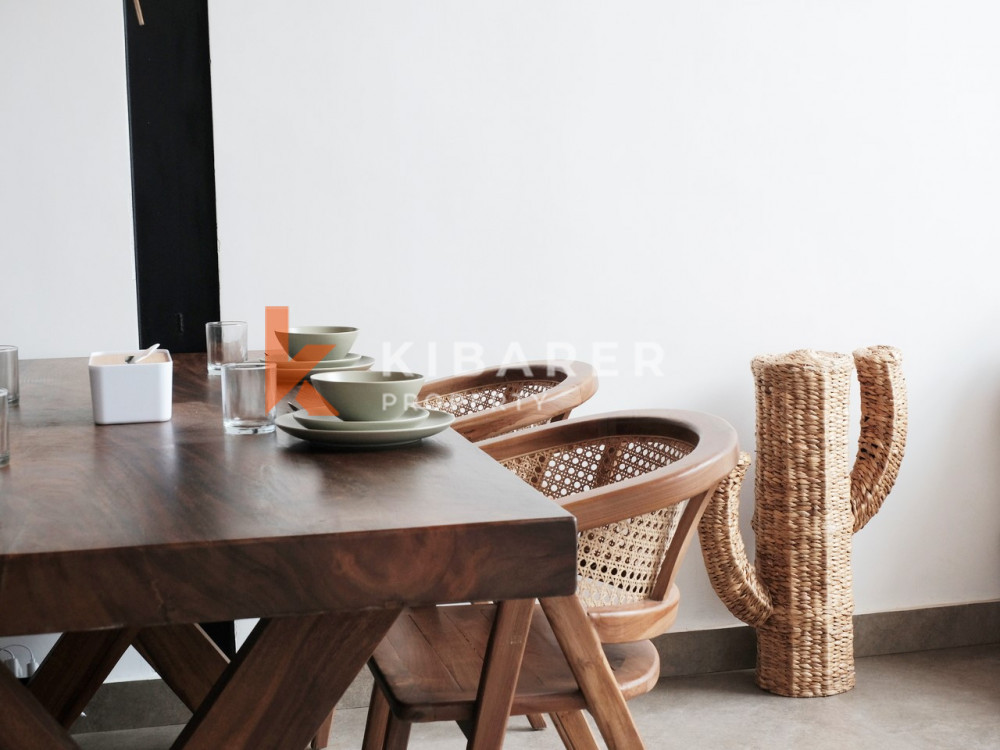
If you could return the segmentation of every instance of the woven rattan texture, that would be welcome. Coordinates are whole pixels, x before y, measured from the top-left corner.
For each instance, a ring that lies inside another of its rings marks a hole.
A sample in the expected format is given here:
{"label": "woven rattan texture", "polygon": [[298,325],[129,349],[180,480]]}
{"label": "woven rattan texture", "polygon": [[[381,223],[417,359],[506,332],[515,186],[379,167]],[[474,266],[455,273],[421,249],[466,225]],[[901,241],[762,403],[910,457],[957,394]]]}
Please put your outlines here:
{"label": "woven rattan texture", "polygon": [[420,406],[447,412],[460,417],[501,406],[545,392],[559,384],[557,380],[534,379],[514,381],[485,385],[445,394],[434,394],[422,400]]}
{"label": "woven rattan texture", "polygon": [[848,444],[849,390],[854,361],[847,355],[805,351],[774,357],[757,357],[752,363],[757,395],[757,460],[755,490],[756,506],[752,524],[757,539],[756,568],[779,616],[772,616],[758,627],[757,682],[761,687],[780,694],[800,697],[829,695],[846,691],[854,685],[852,612],[853,608],[851,557],[853,518],[851,511]]}
{"label": "woven rattan texture", "polygon": [[878,511],[893,486],[898,475],[905,448],[908,426],[908,403],[899,350],[885,346],[876,346],[857,350],[853,354],[861,390],[863,420],[857,454],[851,476],[851,496],[855,533],[863,528]]}
{"label": "woven rattan texture", "polygon": [[[579,579],[578,594],[587,607],[605,606],[637,601],[648,597],[687,501],[646,514],[582,532],[579,539],[578,568]],[[578,443],[509,459],[503,464],[545,495],[557,499],[642,475],[680,459],[694,449],[690,444],[654,436],[618,436]]]}
{"label": "woven rattan texture", "polygon": [[769,593],[762,585],[748,559],[739,526],[739,497],[744,477],[750,465],[750,456],[742,452],[738,463],[714,493],[699,524],[698,531],[707,572],[713,588],[735,617],[754,627],[762,624],[772,615],[773,607]]}
{"label": "woven rattan texture", "polygon": [[[853,658],[851,537],[877,512],[895,482],[904,452],[907,432],[907,399],[900,352],[892,347],[878,346],[856,350],[852,356],[803,350],[782,355],[759,357],[752,362],[757,398],[757,461],[753,526],[756,536],[756,565],[749,565],[738,527],[738,492],[748,464],[745,457],[718,489],[701,520],[699,534],[710,579],[719,597],[736,616],[758,628],[757,683],[777,694],[800,697],[831,695],[849,690],[856,683]],[[862,419],[857,456],[848,477],[848,405],[851,372],[856,365],[860,384]]]}

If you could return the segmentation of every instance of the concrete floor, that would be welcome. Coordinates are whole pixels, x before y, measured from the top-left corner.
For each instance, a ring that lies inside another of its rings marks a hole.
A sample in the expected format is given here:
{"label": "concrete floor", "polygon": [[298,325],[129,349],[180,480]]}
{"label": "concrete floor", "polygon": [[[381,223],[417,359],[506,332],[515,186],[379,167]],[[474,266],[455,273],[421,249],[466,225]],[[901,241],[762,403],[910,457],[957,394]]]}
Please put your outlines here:
{"label": "concrete floor", "polygon": [[[744,671],[662,679],[654,691],[629,703],[648,749],[687,748],[694,750],[745,749],[776,750],[806,748],[813,750],[997,750],[1000,746],[1000,644],[864,658],[857,661],[857,687],[848,693],[827,698],[793,699],[766,694],[754,685],[752,672]],[[78,735],[76,739],[84,750],[167,750],[180,729],[175,726],[156,729]],[[466,743],[455,725],[440,723],[415,726],[409,747],[415,750],[461,750]],[[528,729],[526,719],[514,718],[505,743],[506,750],[559,750],[562,746],[552,728],[537,733]],[[365,717],[365,709],[338,710],[331,747],[340,750],[360,747]]]}

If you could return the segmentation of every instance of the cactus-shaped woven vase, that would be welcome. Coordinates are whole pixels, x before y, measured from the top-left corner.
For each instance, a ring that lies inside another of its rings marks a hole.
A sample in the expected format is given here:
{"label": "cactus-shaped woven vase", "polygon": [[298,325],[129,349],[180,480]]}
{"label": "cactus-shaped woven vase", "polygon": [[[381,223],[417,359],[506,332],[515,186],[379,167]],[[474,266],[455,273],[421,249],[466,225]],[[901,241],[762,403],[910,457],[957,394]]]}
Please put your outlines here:
{"label": "cactus-shaped woven vase", "polygon": [[[758,686],[781,695],[797,697],[836,695],[855,685],[852,615],[851,537],[875,515],[894,484],[905,448],[907,407],[900,352],[890,347],[869,347],[847,355],[803,350],[781,355],[756,357],[751,364],[756,386],[757,428],[757,456],[753,526],[756,539],[756,565],[749,565],[738,525],[739,488],[750,461],[746,456],[716,492],[700,524],[699,535],[710,579],[717,594],[735,616],[757,628],[758,648],[756,678]],[[861,389],[862,418],[859,445],[853,468],[849,467],[848,440],[850,375],[856,365]]]}

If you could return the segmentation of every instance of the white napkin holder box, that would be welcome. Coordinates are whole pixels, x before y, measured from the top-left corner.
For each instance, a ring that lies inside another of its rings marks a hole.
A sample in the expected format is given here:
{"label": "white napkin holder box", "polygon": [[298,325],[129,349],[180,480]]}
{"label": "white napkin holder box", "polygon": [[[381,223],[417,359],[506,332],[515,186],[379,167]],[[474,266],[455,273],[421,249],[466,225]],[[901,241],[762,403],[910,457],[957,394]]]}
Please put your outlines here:
{"label": "white napkin holder box", "polygon": [[170,421],[172,414],[172,385],[173,363],[169,351],[158,349],[141,362],[130,364],[125,361],[129,355],[140,355],[140,351],[116,352],[96,352],[91,354],[89,361],[89,370],[94,420],[98,425],[113,424]]}

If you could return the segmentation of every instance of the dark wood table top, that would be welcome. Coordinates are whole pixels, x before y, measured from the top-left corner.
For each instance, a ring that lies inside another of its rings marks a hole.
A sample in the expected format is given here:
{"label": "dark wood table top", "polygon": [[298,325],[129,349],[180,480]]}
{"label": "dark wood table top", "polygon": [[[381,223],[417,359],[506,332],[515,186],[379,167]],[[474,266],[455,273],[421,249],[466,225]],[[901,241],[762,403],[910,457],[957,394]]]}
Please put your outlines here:
{"label": "dark wood table top", "polygon": [[207,621],[470,600],[495,600],[564,595],[575,591],[575,519],[532,489],[451,430],[410,446],[380,450],[338,450],[309,445],[279,431],[271,435],[226,435],[222,429],[220,380],[205,371],[204,355],[175,355],[173,416],[170,422],[98,426],[93,423],[86,359],[29,360],[21,362],[21,403],[11,411],[11,465],[0,471],[0,635]]}

